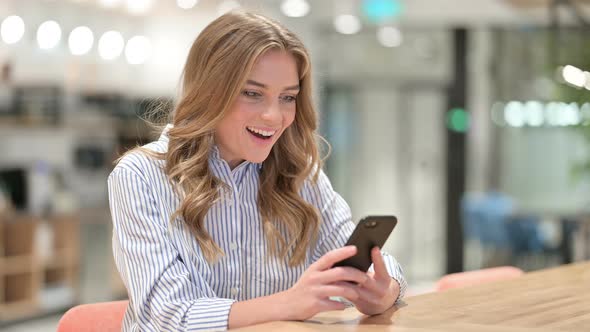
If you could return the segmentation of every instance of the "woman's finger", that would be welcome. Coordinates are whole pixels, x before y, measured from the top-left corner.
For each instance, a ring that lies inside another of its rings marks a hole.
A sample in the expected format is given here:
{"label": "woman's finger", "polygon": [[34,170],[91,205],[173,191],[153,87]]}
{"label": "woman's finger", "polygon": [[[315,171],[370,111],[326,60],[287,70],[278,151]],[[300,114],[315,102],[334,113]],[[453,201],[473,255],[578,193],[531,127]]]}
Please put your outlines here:
{"label": "woman's finger", "polygon": [[323,271],[328,269],[332,267],[336,263],[345,259],[353,256],[356,254],[357,250],[356,246],[347,246],[330,251],[324,255],[314,263],[310,265],[308,269],[318,271]]}
{"label": "woman's finger", "polygon": [[325,285],[319,288],[317,292],[317,295],[322,298],[337,297],[342,297],[347,299],[351,301],[358,299],[359,295],[358,291],[358,287],[355,285],[343,283],[338,285]]}
{"label": "woman's finger", "polygon": [[373,278],[369,278],[362,286],[361,288],[368,291],[376,296],[380,296],[384,294],[387,290],[388,284],[383,283],[378,281]]}
{"label": "woman's finger", "polygon": [[363,285],[369,277],[367,274],[355,268],[349,267],[335,267],[324,271],[320,273],[317,279],[319,283],[326,284],[333,283],[341,281],[348,281]]}
{"label": "woman's finger", "polygon": [[381,303],[381,296],[370,290],[365,288],[361,288],[357,290],[358,295],[357,302],[362,302],[374,304],[378,304]]}
{"label": "woman's finger", "polygon": [[379,281],[380,280],[386,280],[390,278],[389,274],[386,267],[382,254],[378,247],[374,247],[371,252],[373,263],[375,274],[375,279]]}

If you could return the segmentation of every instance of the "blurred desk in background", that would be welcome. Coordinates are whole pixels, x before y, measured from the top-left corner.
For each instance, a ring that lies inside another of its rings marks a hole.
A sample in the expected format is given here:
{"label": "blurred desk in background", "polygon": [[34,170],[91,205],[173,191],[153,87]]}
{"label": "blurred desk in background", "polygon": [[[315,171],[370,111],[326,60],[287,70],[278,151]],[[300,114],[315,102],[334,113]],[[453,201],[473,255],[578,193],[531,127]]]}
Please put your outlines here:
{"label": "blurred desk in background", "polygon": [[404,304],[393,308],[380,315],[370,317],[363,315],[353,308],[340,312],[329,312],[320,314],[305,322],[275,322],[254,326],[239,330],[260,332],[269,331],[394,331],[398,332],[441,331],[491,331],[587,331],[590,324],[590,261],[528,273],[516,279],[406,298]]}
{"label": "blurred desk in background", "polygon": [[552,220],[560,223],[562,238],[560,246],[561,255],[565,264],[582,261],[590,259],[590,210],[585,209],[581,209],[575,212],[570,210],[550,209],[520,209],[510,217],[515,218],[527,216],[538,216],[537,220]]}
{"label": "blurred desk in background", "polygon": [[590,212],[574,215],[569,216],[565,215],[559,218],[561,224],[563,237],[562,250],[564,253],[564,262],[567,263],[586,260],[590,259]]}

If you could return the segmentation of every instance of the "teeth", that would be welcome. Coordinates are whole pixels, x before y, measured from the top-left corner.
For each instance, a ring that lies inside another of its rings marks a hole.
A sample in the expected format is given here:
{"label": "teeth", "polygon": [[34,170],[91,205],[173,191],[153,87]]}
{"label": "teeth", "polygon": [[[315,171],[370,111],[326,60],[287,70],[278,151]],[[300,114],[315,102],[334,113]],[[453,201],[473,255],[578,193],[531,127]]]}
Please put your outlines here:
{"label": "teeth", "polygon": [[267,137],[269,137],[275,134],[277,132],[275,131],[266,131],[257,129],[253,127],[247,127],[247,129],[251,131]]}

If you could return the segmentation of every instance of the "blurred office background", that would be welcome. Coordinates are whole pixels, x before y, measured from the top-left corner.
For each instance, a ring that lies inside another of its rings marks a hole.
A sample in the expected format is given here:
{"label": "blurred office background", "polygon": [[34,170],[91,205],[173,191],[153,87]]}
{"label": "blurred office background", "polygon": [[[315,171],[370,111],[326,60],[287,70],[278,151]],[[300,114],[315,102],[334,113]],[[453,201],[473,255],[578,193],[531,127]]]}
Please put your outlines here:
{"label": "blurred office background", "polygon": [[350,203],[355,221],[369,214],[395,214],[401,221],[384,248],[401,261],[413,295],[430,290],[436,279],[448,273],[509,264],[530,271],[590,258],[590,1],[563,0],[189,0],[1,0],[0,13],[0,331],[54,331],[61,312],[75,304],[127,298],[112,261],[106,178],[120,152],[156,138],[141,119],[155,105],[173,105],[178,79],[190,45],[201,29],[223,12],[240,6],[272,16],[299,34],[310,49],[314,67],[316,101],[322,120],[321,131],[333,147],[325,168],[336,190]]}

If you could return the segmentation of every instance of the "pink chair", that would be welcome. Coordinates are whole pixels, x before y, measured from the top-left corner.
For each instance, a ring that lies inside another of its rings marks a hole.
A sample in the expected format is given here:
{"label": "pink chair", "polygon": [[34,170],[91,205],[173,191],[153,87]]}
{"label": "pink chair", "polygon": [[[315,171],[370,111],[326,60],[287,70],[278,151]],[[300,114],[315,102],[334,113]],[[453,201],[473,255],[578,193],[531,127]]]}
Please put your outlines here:
{"label": "pink chair", "polygon": [[458,288],[490,282],[511,279],[521,276],[524,272],[518,268],[510,266],[498,267],[455,273],[444,276],[438,280],[435,287],[437,291],[440,291],[454,288]]}
{"label": "pink chair", "polygon": [[128,305],[128,300],[123,301],[105,302],[100,303],[84,304],[76,306],[70,309],[63,315],[58,324],[57,332],[120,332],[122,328],[122,323],[125,311]]}

